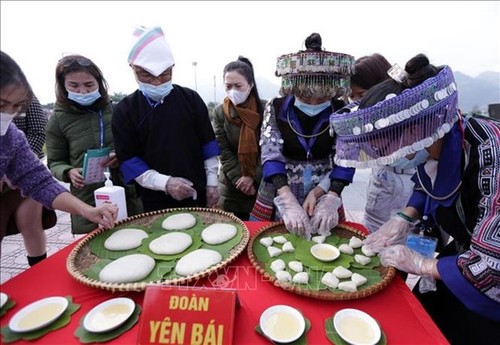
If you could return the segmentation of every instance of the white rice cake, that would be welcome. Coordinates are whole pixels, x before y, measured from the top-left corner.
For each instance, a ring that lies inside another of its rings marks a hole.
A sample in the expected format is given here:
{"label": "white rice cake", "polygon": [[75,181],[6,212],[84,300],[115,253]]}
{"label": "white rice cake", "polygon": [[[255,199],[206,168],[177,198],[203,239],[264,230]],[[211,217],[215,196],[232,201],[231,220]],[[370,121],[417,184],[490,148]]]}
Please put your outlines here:
{"label": "white rice cake", "polygon": [[274,238],[273,236],[273,241],[279,244],[283,244],[287,242],[288,240],[283,236],[275,236]]}
{"label": "white rice cake", "polygon": [[272,262],[270,266],[273,271],[276,272],[280,271],[285,270],[286,266],[285,262],[281,259],[277,259]]}
{"label": "white rice cake", "polygon": [[280,255],[281,253],[282,255],[282,250],[278,248],[273,246],[269,246],[268,248],[267,246],[267,250],[270,256],[271,257],[275,257]]}
{"label": "white rice cake", "polygon": [[284,243],[282,247],[282,251],[285,252],[293,252],[294,250],[294,248],[291,242],[288,241]]}
{"label": "white rice cake", "polygon": [[353,248],[347,244],[341,244],[338,249],[339,249],[340,252],[347,254],[352,255],[354,252]]}
{"label": "white rice cake", "polygon": [[183,276],[187,276],[201,272],[218,263],[222,261],[222,257],[220,253],[214,250],[208,249],[197,249],[187,254],[180,259],[176,265],[175,272],[179,275]]}
{"label": "white rice cake", "polygon": [[277,272],[276,273],[276,277],[278,281],[290,282],[292,279],[292,277],[290,273],[286,271],[279,271]]}
{"label": "white rice cake", "polygon": [[302,272],[303,270],[303,266],[302,262],[298,261],[291,261],[288,263],[288,267],[295,272]]}
{"label": "white rice cake", "polygon": [[272,245],[273,243],[273,239],[270,237],[264,237],[266,238],[261,238],[259,242],[266,247],[268,247]]}
{"label": "white rice cake", "polygon": [[348,292],[356,292],[357,290],[357,286],[355,282],[351,281],[343,281],[338,284],[338,289]]}
{"label": "white rice cake", "polygon": [[237,232],[237,229],[235,225],[224,223],[214,223],[205,228],[202,232],[201,235],[203,241],[208,244],[215,245],[220,244],[226,242],[236,236]]}
{"label": "white rice cake", "polygon": [[178,214],[172,215],[165,219],[162,223],[162,228],[166,230],[183,230],[191,228],[196,224],[196,218],[192,214],[188,213],[182,213]]}
{"label": "white rice cake", "polygon": [[326,239],[326,236],[314,236],[310,239],[314,242],[320,244],[324,243]]}
{"label": "white rice cake", "polygon": [[149,248],[153,253],[161,255],[172,255],[176,254],[181,253],[185,250],[190,247],[193,242],[192,238],[189,234],[182,232],[171,232],[157,238],[150,242]]}
{"label": "white rice cake", "polygon": [[340,279],[349,278],[352,276],[352,272],[344,267],[342,266],[337,266],[332,272],[336,277]]}
{"label": "white rice cake", "polygon": [[376,254],[376,252],[372,250],[369,246],[365,245],[364,244],[361,248],[362,253],[366,256],[369,257],[375,256]]}
{"label": "white rice cake", "polygon": [[127,283],[139,281],[148,276],[155,267],[155,260],[149,256],[144,254],[130,254],[117,259],[106,265],[99,273],[99,280],[103,282],[116,283]]}
{"label": "white rice cake", "polygon": [[349,241],[349,246],[350,246],[355,249],[355,248],[359,248],[362,247],[363,244],[362,240],[355,236],[352,236]]}
{"label": "white rice cake", "polygon": [[307,272],[301,272],[297,273],[293,276],[292,281],[293,282],[301,284],[307,284],[309,280],[309,276]]}
{"label": "white rice cake", "polygon": [[358,263],[364,266],[371,262],[371,258],[368,257],[360,254],[356,254],[354,257],[354,260]]}
{"label": "white rice cake", "polygon": [[353,273],[352,277],[351,275],[351,280],[357,284],[355,285],[359,287],[367,282],[367,278],[362,275],[357,273]]}
{"label": "white rice cake", "polygon": [[331,288],[337,288],[338,285],[340,281],[339,280],[332,272],[328,272],[324,274],[321,280],[321,283]]}
{"label": "white rice cake", "polygon": [[143,239],[148,237],[148,235],[145,231],[141,229],[127,228],[116,231],[104,241],[104,246],[107,250],[116,251],[128,250],[136,248],[140,246]]}

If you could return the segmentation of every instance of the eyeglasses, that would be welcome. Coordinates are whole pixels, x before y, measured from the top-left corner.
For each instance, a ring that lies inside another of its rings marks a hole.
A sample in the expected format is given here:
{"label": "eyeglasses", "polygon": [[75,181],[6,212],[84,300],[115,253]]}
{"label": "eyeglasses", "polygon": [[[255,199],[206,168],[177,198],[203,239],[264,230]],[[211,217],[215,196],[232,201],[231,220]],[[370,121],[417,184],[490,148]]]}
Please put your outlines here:
{"label": "eyeglasses", "polygon": [[166,82],[170,80],[172,76],[172,68],[169,68],[163,72],[163,73],[158,76],[155,76],[149,73],[142,69],[134,68],[133,67],[134,72],[136,75],[137,79],[141,82],[146,83],[150,83],[158,79],[161,83]]}
{"label": "eyeglasses", "polygon": [[90,59],[84,57],[66,56],[68,57],[64,57],[58,61],[58,64],[66,68],[72,66],[76,64],[83,67],[87,67],[91,66],[92,62]]}

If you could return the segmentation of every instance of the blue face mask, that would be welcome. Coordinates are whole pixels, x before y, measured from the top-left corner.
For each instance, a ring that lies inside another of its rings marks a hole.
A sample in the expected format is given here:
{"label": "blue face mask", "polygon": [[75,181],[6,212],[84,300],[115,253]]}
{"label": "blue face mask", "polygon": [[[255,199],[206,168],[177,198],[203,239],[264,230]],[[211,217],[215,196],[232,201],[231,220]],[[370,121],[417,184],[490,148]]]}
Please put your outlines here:
{"label": "blue face mask", "polygon": [[413,159],[410,160],[405,157],[402,157],[392,164],[389,166],[404,170],[408,169],[412,169],[425,162],[427,159],[429,155],[428,151],[424,149],[424,150],[417,151]]}
{"label": "blue face mask", "polygon": [[331,101],[327,101],[323,103],[314,105],[307,104],[295,98],[295,101],[294,106],[296,107],[305,114],[311,117],[313,117],[317,115],[327,108],[331,106]]}
{"label": "blue face mask", "polygon": [[88,106],[92,104],[100,98],[101,96],[99,89],[95,89],[97,90],[85,94],[72,92],[68,90],[67,89],[69,99],[83,106]]}
{"label": "blue face mask", "polygon": [[139,88],[142,92],[144,94],[148,97],[157,102],[161,100],[169,94],[173,88],[172,81],[169,81],[164,83],[157,86],[150,84],[139,82],[138,81],[139,87]]}

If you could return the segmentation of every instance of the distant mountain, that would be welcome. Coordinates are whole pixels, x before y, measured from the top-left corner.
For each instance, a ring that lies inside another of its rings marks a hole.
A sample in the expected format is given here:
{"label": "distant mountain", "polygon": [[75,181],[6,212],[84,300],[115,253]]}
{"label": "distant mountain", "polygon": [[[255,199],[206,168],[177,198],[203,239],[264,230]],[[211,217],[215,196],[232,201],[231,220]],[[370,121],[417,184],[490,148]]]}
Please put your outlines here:
{"label": "distant mountain", "polygon": [[487,113],[488,105],[494,103],[500,103],[500,72],[483,72],[475,78],[466,75],[460,72],[454,72],[455,80],[457,84],[457,88],[459,93],[459,108],[465,113],[472,111],[472,110]]}

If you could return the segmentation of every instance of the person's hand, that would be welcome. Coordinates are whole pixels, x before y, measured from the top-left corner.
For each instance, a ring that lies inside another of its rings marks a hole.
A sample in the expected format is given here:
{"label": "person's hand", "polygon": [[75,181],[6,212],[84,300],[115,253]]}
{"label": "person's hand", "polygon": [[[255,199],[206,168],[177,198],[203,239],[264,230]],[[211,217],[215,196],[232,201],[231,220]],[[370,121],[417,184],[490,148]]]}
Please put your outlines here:
{"label": "person's hand", "polygon": [[291,191],[287,191],[274,198],[274,202],[283,220],[287,230],[292,233],[303,237],[309,240],[311,237],[311,231],[312,229],[309,217],[301,206]]}
{"label": "person's hand", "polygon": [[336,195],[332,193],[328,193],[320,197],[316,206],[311,221],[314,232],[317,228],[319,235],[327,236],[330,235],[331,231],[338,223],[339,219],[339,215],[338,210],[342,204],[342,200]]}
{"label": "person's hand", "polygon": [[400,215],[394,216],[381,226],[380,229],[368,235],[363,242],[367,247],[376,252],[378,252],[383,248],[391,245],[403,243],[406,237],[413,227],[413,223],[403,219]]}
{"label": "person's hand", "polygon": [[193,183],[185,178],[179,177],[170,177],[167,182],[166,187],[166,193],[173,197],[176,200],[180,201],[191,197],[196,201],[197,194],[196,190],[192,187]]}
{"label": "person's hand", "polygon": [[115,153],[113,152],[111,152],[107,158],[101,162],[101,166],[114,169],[119,167],[119,162],[117,157]]}
{"label": "person's hand", "polygon": [[237,181],[235,185],[235,187],[243,193],[247,195],[255,195],[256,191],[254,185],[254,181],[252,177],[246,176],[241,176]]}
{"label": "person's hand", "polygon": [[216,207],[219,199],[219,194],[218,187],[216,186],[207,186],[206,189],[206,204],[208,208],[212,208]]}
{"label": "person's hand", "polygon": [[380,251],[379,255],[382,266],[393,266],[402,271],[412,274],[429,277],[434,277],[437,275],[436,266],[436,259],[426,257],[411,249],[404,245],[398,244],[399,245],[390,246],[385,248]]}
{"label": "person's hand", "polygon": [[113,228],[118,214],[118,208],[116,204],[105,203],[98,207],[91,207],[82,215],[87,219],[94,223],[96,223],[105,228]]}
{"label": "person's hand", "polygon": [[325,194],[324,190],[317,186],[311,190],[308,194],[302,206],[308,215],[311,216],[314,214],[314,210],[318,199]]}
{"label": "person's hand", "polygon": [[82,174],[82,169],[80,168],[73,168],[69,170],[67,174],[70,182],[73,187],[77,189],[82,189],[84,186],[84,178]]}

